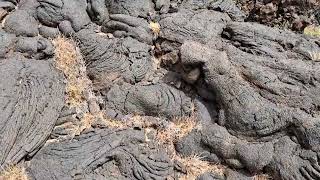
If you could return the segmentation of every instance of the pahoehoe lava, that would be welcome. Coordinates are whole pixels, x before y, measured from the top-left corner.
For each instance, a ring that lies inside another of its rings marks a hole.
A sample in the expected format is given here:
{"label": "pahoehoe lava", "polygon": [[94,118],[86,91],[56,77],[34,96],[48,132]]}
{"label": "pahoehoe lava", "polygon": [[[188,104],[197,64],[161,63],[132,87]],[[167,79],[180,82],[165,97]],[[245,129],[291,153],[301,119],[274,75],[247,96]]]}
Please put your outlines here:
{"label": "pahoehoe lava", "polygon": [[[301,2],[296,0],[268,1],[258,0],[253,2],[229,0],[11,0],[0,0],[0,179],[45,180],[98,179],[163,180],[167,179],[208,180],[250,180],[259,179],[292,180],[320,180],[320,36],[312,36],[301,33],[302,28],[313,23],[319,25],[320,3],[310,0]],[[13,167],[22,168],[19,177],[12,171]]]}

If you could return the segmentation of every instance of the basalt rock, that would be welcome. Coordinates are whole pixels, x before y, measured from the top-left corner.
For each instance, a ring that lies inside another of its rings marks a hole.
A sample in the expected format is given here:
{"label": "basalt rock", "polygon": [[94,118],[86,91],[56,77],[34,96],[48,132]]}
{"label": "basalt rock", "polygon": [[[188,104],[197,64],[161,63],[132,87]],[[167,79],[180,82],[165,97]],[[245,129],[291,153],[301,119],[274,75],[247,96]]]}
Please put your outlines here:
{"label": "basalt rock", "polygon": [[153,34],[149,24],[147,20],[142,18],[127,15],[121,14],[111,14],[110,17],[109,21],[107,21],[103,24],[102,28],[102,32],[111,33],[116,37],[132,37],[142,42],[152,45],[153,41]]}
{"label": "basalt rock", "polygon": [[[283,180],[292,179],[320,179],[319,151],[320,147],[319,119],[320,95],[320,65],[319,61],[320,43],[319,39],[246,21],[253,20],[273,25],[277,20],[292,18],[281,10],[300,13],[302,1],[254,1],[255,7],[241,7],[257,10],[257,20],[244,12],[232,0],[46,0],[0,0],[0,93],[0,166],[5,168],[9,165],[24,164],[31,179],[177,179],[180,174],[188,172],[177,160],[169,158],[168,153],[156,142],[157,130],[168,129],[170,119],[185,116],[194,117],[199,124],[193,131],[174,142],[178,157],[197,154],[207,161],[226,166],[223,176],[208,171],[196,178],[200,179],[253,180],[256,174],[268,174],[271,178]],[[53,67],[54,48],[50,39],[62,35],[75,41],[77,51],[81,52],[85,67],[81,67],[82,76],[92,81],[81,94],[84,102],[78,107],[68,107],[65,101],[65,78]],[[303,27],[303,16],[299,14],[288,21],[298,21],[297,28]],[[136,115],[149,116],[143,117],[144,124],[135,121]],[[120,129],[113,128],[112,123],[119,123]],[[261,14],[267,13],[263,22]]]}
{"label": "basalt rock", "polygon": [[[269,142],[263,141],[249,142],[251,141],[242,140],[228,133],[227,129],[216,124],[212,125],[206,124],[202,130],[193,132],[178,143],[176,147],[179,152],[185,155],[195,154],[200,154],[209,161],[217,163],[225,163],[234,169],[241,170],[245,169],[253,174],[264,169],[276,179],[318,179],[320,174],[319,163],[317,157],[317,153],[311,150],[306,150],[286,136],[271,140]],[[227,174],[227,179],[236,179],[234,177],[235,173]],[[251,179],[248,176],[246,179]]]}
{"label": "basalt rock", "polygon": [[64,85],[62,82],[63,77],[53,68],[49,61],[38,61],[17,56],[15,57],[0,60],[0,70],[2,77],[0,80],[0,100],[1,114],[0,124],[1,130],[0,137],[0,155],[0,162],[1,166],[13,163],[14,165],[28,156],[33,156],[45,142],[49,136],[57,120],[64,101]]}
{"label": "basalt rock", "polygon": [[232,19],[232,20],[237,21],[244,21],[245,17],[246,17],[244,13],[239,9],[233,0],[219,0],[211,2],[208,8],[211,9],[227,13]]}
{"label": "basalt rock", "polygon": [[179,152],[185,155],[201,154],[208,160],[217,163],[227,163],[231,167],[236,169],[240,169],[245,168],[252,173],[259,172],[267,165],[271,162],[273,154],[273,146],[271,142],[263,143],[253,143],[243,140],[231,135],[227,130],[227,129],[216,124],[209,124],[205,123],[200,131],[193,131],[190,135],[183,139],[178,143],[176,147]]}
{"label": "basalt rock", "polygon": [[15,0],[1,0],[0,2],[0,6],[1,8],[10,10],[14,9],[17,4],[17,1]]}
{"label": "basalt rock", "polygon": [[6,33],[5,31],[1,30],[0,31],[0,58],[2,58],[6,57],[8,52],[12,49],[13,49],[14,45],[16,41],[16,36],[14,34]]}
{"label": "basalt rock", "polygon": [[24,10],[18,10],[8,15],[8,16],[4,24],[4,29],[8,32],[13,33],[19,36],[29,36],[33,37],[38,35],[39,31],[38,30],[38,23],[35,18],[35,17],[31,15],[28,11]]}
{"label": "basalt rock", "polygon": [[92,21],[97,23],[98,24],[102,24],[106,19],[107,21],[109,13],[106,6],[106,2],[103,0],[90,0],[88,1],[87,2],[87,12]]}
{"label": "basalt rock", "polygon": [[47,39],[40,37],[17,37],[16,35],[4,32],[5,31],[0,30],[0,44],[1,42],[0,49],[0,58],[8,57],[15,53],[19,52],[19,53],[25,57],[35,59],[45,59],[49,58],[54,55],[53,54],[53,46],[51,42]]}
{"label": "basalt rock", "polygon": [[243,51],[259,56],[264,56],[279,59],[290,59],[286,61],[290,61],[291,58],[295,60],[294,62],[298,63],[300,58],[303,62],[308,63],[307,60],[312,60],[310,55],[314,52],[318,52],[320,47],[319,46],[319,39],[314,39],[301,35],[299,35],[289,31],[285,31],[274,28],[267,27],[259,24],[253,23],[247,23],[233,22],[228,24],[223,33],[224,37],[227,39],[229,39],[232,44]]}
{"label": "basalt rock", "polygon": [[111,14],[120,14],[129,15],[135,17],[142,17],[147,18],[149,14],[150,13],[154,13],[154,3],[150,0],[106,0],[106,4],[109,9]]}
{"label": "basalt rock", "polygon": [[186,40],[195,40],[201,42],[206,42],[220,35],[228,22],[231,21],[230,17],[225,14],[216,11],[206,10],[199,10],[197,11],[185,9],[182,9],[175,13],[167,14],[162,16],[159,22],[161,28],[161,32],[160,37],[167,40],[182,43]]}
{"label": "basalt rock", "polygon": [[38,59],[42,59],[53,56],[54,52],[53,53],[53,49],[54,51],[52,43],[47,39],[40,37],[21,37],[17,39],[17,42],[15,47],[16,51],[23,53],[24,53],[24,56],[27,57]]}
{"label": "basalt rock", "polygon": [[128,83],[129,82],[133,83],[141,81],[152,67],[152,61],[151,56],[149,52],[150,48],[149,46],[134,39],[129,37],[124,39],[118,39],[114,38],[110,39],[106,36],[100,35],[91,30],[84,29],[76,33],[76,38],[80,41],[79,46],[82,53],[85,59],[87,65],[88,75],[93,79],[93,83],[98,87],[104,88],[110,86],[112,81],[120,77],[125,79]]}
{"label": "basalt rock", "polygon": [[[270,51],[278,56],[268,57],[270,53],[266,55],[254,55],[250,53],[243,52],[241,46],[237,48],[229,44],[217,50],[192,42],[186,43],[181,47],[182,61],[187,65],[191,65],[202,66],[206,82],[208,83],[210,89],[216,93],[221,109],[220,124],[225,126],[231,130],[234,134],[254,137],[266,136],[278,132],[293,130],[301,138],[303,143],[309,148],[318,149],[320,144],[315,143],[318,136],[313,133],[311,129],[316,128],[318,123],[314,115],[319,105],[319,101],[317,95],[319,80],[317,70],[320,64],[310,61],[302,52],[312,48],[317,48],[317,44],[309,42],[301,37],[297,36],[300,40],[296,46],[286,51],[282,52],[273,51],[264,46],[269,44],[260,45],[263,47],[255,46],[260,50]],[[271,42],[266,36],[262,36],[263,41]],[[286,54],[292,54],[291,58],[286,57]],[[310,126],[307,128],[304,124],[308,122]],[[197,51],[192,51],[192,49],[197,49]]]}
{"label": "basalt rock", "polygon": [[320,23],[317,16],[319,9],[320,5],[319,1],[311,0],[306,0],[302,1],[296,0],[269,1],[259,0],[255,1],[248,0],[238,1],[237,2],[242,8],[247,15],[246,21],[253,21],[268,25],[269,26],[273,26],[282,28],[291,29],[295,31],[302,31],[307,26],[311,24],[318,24]]}
{"label": "basalt rock", "polygon": [[76,32],[83,28],[87,25],[91,23],[91,19],[100,23],[104,21],[107,17],[107,9],[101,1],[89,1],[81,0],[77,1],[61,0],[39,0],[40,5],[37,9],[37,17],[41,23],[47,26],[52,27],[57,27],[61,22],[66,21],[70,22],[72,27]]}
{"label": "basalt rock", "polygon": [[[317,93],[319,89],[319,63],[311,59],[308,52],[319,51],[319,46],[317,40],[308,38],[288,32],[269,28],[264,26],[247,23],[230,23],[224,31],[228,41],[220,39],[204,44],[192,41],[185,42],[181,48],[181,61],[186,66],[201,67],[208,89],[214,92],[220,113],[217,121],[221,126],[225,126],[227,130],[217,125],[193,134],[177,146],[178,151],[189,154],[195,152],[200,153],[206,152],[209,159],[219,162],[223,159],[230,166],[240,169],[245,168],[251,172],[256,172],[268,167],[276,179],[318,179],[319,171],[316,155],[319,150],[318,114],[319,99]],[[291,136],[295,141],[290,140],[287,134]],[[246,143],[239,139],[248,139]],[[290,167],[283,165],[290,163]],[[232,136],[226,135],[231,132]],[[213,137],[218,137],[215,141]],[[250,155],[245,153],[250,151]],[[210,132],[214,134],[206,134]]]}
{"label": "basalt rock", "polygon": [[208,9],[222,12],[226,13],[235,21],[243,21],[246,16],[245,15],[239,8],[233,0],[204,0],[200,1],[196,0],[184,0],[186,1],[182,1],[180,6],[187,9],[197,10],[200,9]]}
{"label": "basalt rock", "polygon": [[37,179],[104,179],[164,179],[172,175],[173,171],[173,165],[162,150],[149,148],[144,144],[145,138],[143,131],[137,130],[119,130],[95,129],[94,131],[83,134],[71,140],[49,143],[31,160],[28,172],[32,178]]}
{"label": "basalt rock", "polygon": [[133,86],[128,84],[125,84],[121,86],[115,86],[111,88],[107,95],[107,106],[112,108],[118,110],[123,113],[133,113],[154,116],[160,115],[167,117],[171,117],[189,115],[192,113],[193,108],[193,104],[190,98],[188,97],[182,92],[170,86],[165,84],[161,84],[145,86],[141,86],[137,85]]}

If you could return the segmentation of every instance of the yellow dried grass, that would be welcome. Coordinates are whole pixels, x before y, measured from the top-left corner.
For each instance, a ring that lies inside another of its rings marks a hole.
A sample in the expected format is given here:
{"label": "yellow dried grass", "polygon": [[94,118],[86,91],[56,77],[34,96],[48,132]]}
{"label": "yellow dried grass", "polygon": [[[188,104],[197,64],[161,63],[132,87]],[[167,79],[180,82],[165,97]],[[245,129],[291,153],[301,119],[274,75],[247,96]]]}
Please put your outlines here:
{"label": "yellow dried grass", "polygon": [[191,180],[195,179],[202,174],[211,172],[215,174],[218,174],[222,176],[224,174],[225,168],[224,166],[210,163],[207,161],[201,160],[203,159],[199,156],[197,155],[193,155],[188,157],[183,157],[177,156],[175,159],[181,163],[184,167],[186,171],[186,174],[179,177],[179,180]]}
{"label": "yellow dried grass", "polygon": [[84,90],[88,87],[89,81],[85,76],[82,71],[83,71],[84,65],[81,58],[81,54],[77,51],[75,42],[62,36],[59,36],[52,41],[55,47],[55,60],[57,68],[63,72],[67,80],[66,91],[67,96],[66,99],[67,104],[71,107],[78,107],[84,100]]}
{"label": "yellow dried grass", "polygon": [[28,176],[24,168],[23,167],[15,166],[9,166],[9,167],[4,170],[5,171],[0,172],[0,180],[29,180]]}

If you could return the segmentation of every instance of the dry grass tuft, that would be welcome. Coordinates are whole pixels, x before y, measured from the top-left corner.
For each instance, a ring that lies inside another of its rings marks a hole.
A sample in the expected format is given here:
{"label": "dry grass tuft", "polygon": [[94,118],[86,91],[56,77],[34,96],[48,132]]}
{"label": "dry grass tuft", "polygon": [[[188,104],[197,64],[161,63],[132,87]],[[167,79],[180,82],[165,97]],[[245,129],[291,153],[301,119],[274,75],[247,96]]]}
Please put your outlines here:
{"label": "dry grass tuft", "polygon": [[319,26],[309,25],[311,26],[307,26],[304,30],[304,34],[311,36],[320,37],[320,26]]}
{"label": "dry grass tuft", "polygon": [[110,128],[119,130],[122,129],[126,129],[130,127],[130,125],[129,124],[122,121],[110,119],[105,117],[104,118],[103,111],[101,111],[99,112],[94,114],[89,112],[84,114],[80,122],[81,122],[80,126],[79,127],[76,131],[76,134],[79,134],[85,130],[91,128],[93,123],[97,120],[102,120],[101,123],[106,126]]}
{"label": "dry grass tuft", "polygon": [[167,128],[159,130],[157,134],[157,140],[162,144],[172,143],[173,144],[177,142],[180,139],[184,137],[190,133],[193,129],[199,129],[200,127],[197,122],[196,117],[193,115],[189,117],[184,117],[174,118]]}
{"label": "dry grass tuft", "polygon": [[92,113],[86,113],[84,114],[82,119],[81,120],[81,124],[77,132],[80,133],[84,130],[90,128],[93,123],[94,122],[99,119],[102,120],[101,123],[106,126],[110,128],[119,130],[120,129],[126,129],[131,127],[131,125],[127,122],[106,118],[103,111],[101,111],[99,112],[94,114]]}
{"label": "dry grass tuft", "polygon": [[[61,36],[59,36],[52,41],[55,47],[55,57],[56,67],[64,73],[67,82],[66,87],[66,103],[71,107],[75,107],[81,111],[83,110],[83,107],[87,106],[87,101],[90,97],[86,97],[85,94],[88,96],[89,93],[93,94],[90,81],[86,73],[86,66],[81,54],[77,48],[77,44],[71,39]],[[104,117],[102,111],[96,113],[86,112],[83,116],[80,122],[81,122],[79,126],[75,131],[76,134],[81,134],[85,129],[89,129],[96,120],[100,119],[104,121],[105,125],[111,128],[120,129],[126,128],[128,126],[126,124],[120,121],[112,120]]]}
{"label": "dry grass tuft", "polygon": [[155,36],[159,36],[161,28],[160,29],[160,24],[156,22],[150,22],[149,26],[151,30]]}
{"label": "dry grass tuft", "polygon": [[130,118],[130,120],[125,121],[115,120],[108,118],[106,118],[104,117],[102,111],[100,115],[100,116],[104,121],[108,127],[116,129],[125,129],[137,127],[148,129],[146,128],[153,128],[151,127],[155,124],[149,122],[149,121],[142,117],[138,115],[136,115]]}
{"label": "dry grass tuft", "polygon": [[125,123],[121,121],[117,120],[110,119],[106,119],[104,118],[106,125],[111,128],[116,129],[124,129],[128,128],[128,125]]}
{"label": "dry grass tuft", "polygon": [[[170,123],[165,129],[161,129],[157,131],[157,135],[156,137],[159,143],[165,146],[168,152],[172,154],[172,152],[175,152],[174,148],[174,144],[180,139],[187,135],[194,129],[196,129],[197,123],[195,116],[190,116],[192,117],[184,117],[174,118]],[[175,156],[175,153],[173,153],[173,156]]]}
{"label": "dry grass tuft", "polygon": [[76,47],[76,43],[72,40],[66,38],[62,36],[59,36],[52,41],[55,47],[55,59],[57,68],[63,72],[67,80],[67,85],[66,90],[67,96],[66,103],[71,107],[78,107],[84,100],[84,90],[88,87],[89,81],[86,77],[85,72],[85,66],[80,53]]}
{"label": "dry grass tuft", "polygon": [[212,164],[207,161],[202,160],[200,156],[195,155],[187,157],[182,157],[176,153],[174,145],[178,140],[188,135],[191,131],[196,130],[200,130],[201,126],[197,122],[197,118],[193,115],[189,117],[184,117],[174,118],[169,126],[165,129],[158,130],[157,135],[157,139],[160,144],[164,146],[167,152],[171,159],[179,162],[185,167],[186,174],[179,177],[179,180],[187,180],[196,179],[198,176],[207,172],[214,172],[212,173],[223,175],[225,167],[221,165]]}
{"label": "dry grass tuft", "polygon": [[194,129],[200,130],[200,125],[198,125],[196,118],[193,114],[192,116],[188,117],[177,118],[173,119],[173,123],[175,124],[176,134],[177,139],[180,139],[186,136],[187,135]]}
{"label": "dry grass tuft", "polygon": [[2,8],[0,8],[0,24],[2,21],[8,13],[7,11]]}
{"label": "dry grass tuft", "polygon": [[78,130],[77,134],[80,134],[83,130],[88,129],[90,128],[92,124],[95,120],[96,117],[91,113],[85,113],[83,116],[83,117],[80,122],[81,122],[81,124]]}
{"label": "dry grass tuft", "polygon": [[79,125],[75,126],[74,133],[78,135],[86,129],[90,128],[92,123],[96,120],[96,115],[90,113],[86,110],[88,98],[90,98],[90,95],[93,95],[91,88],[91,82],[87,76],[85,63],[75,41],[62,36],[58,36],[58,37],[52,40],[55,48],[55,62],[57,69],[62,71],[66,79],[66,104],[71,108],[76,108],[77,111],[85,113],[82,118]]}
{"label": "dry grass tuft", "polygon": [[312,60],[315,61],[320,61],[320,52],[309,52],[309,54]]}
{"label": "dry grass tuft", "polygon": [[256,175],[252,178],[255,180],[268,180],[272,179],[269,175],[263,174],[258,174],[260,175]]}
{"label": "dry grass tuft", "polygon": [[207,161],[202,160],[200,156],[194,155],[193,156],[185,157],[176,156],[176,160],[183,164],[186,171],[186,175],[181,176],[180,175],[179,180],[187,180],[196,179],[199,175],[210,172],[221,175],[225,174],[224,173],[224,167],[220,165],[212,164]]}
{"label": "dry grass tuft", "polygon": [[22,167],[15,166],[11,166],[9,167],[2,172],[0,172],[0,180],[27,180],[29,179],[27,174],[24,168]]}

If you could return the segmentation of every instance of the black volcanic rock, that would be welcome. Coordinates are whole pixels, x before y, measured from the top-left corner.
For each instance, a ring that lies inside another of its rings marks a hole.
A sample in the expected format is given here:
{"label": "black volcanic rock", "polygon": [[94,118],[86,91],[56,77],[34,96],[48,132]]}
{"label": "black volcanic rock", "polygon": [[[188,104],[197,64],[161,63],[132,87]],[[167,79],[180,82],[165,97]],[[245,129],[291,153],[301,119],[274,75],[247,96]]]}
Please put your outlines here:
{"label": "black volcanic rock", "polygon": [[1,165],[6,165],[10,163],[17,163],[19,162],[28,156],[32,156],[43,146],[50,134],[58,117],[64,101],[64,83],[62,82],[63,78],[51,64],[49,61],[39,61],[18,56],[0,60],[0,70],[2,77],[0,81],[0,105],[1,109],[0,113],[1,117],[0,122],[1,131],[0,138],[1,151],[0,161]]}
{"label": "black volcanic rock", "polygon": [[[300,31],[306,25],[316,23],[318,6],[303,12],[305,3],[320,5],[315,1],[265,1],[201,0],[4,0],[0,1],[0,171],[11,165],[25,166],[30,179],[42,180],[53,179],[174,179],[188,171],[174,158],[198,155],[205,161],[225,165],[223,176],[213,172],[203,173],[196,178],[202,180],[224,179],[229,180],[254,180],[256,174],[266,174],[276,180],[297,179],[301,180],[320,179],[319,153],[320,149],[320,39],[273,27],[288,21],[291,29]],[[81,95],[84,102],[78,107],[68,107],[66,102],[67,80],[55,66],[55,50],[51,40],[61,35],[74,40],[76,45],[75,50],[82,55],[80,70],[89,82]],[[185,119],[181,117],[195,118],[200,125],[180,139],[174,139],[174,148],[160,145],[156,138],[159,129],[168,130],[171,118]],[[135,125],[134,117],[138,116],[150,125]],[[116,119],[111,121],[118,129],[107,123],[106,117]],[[178,156],[172,157],[168,148],[176,150]]]}

